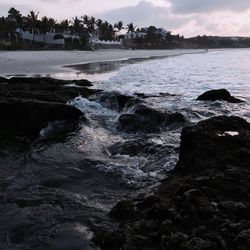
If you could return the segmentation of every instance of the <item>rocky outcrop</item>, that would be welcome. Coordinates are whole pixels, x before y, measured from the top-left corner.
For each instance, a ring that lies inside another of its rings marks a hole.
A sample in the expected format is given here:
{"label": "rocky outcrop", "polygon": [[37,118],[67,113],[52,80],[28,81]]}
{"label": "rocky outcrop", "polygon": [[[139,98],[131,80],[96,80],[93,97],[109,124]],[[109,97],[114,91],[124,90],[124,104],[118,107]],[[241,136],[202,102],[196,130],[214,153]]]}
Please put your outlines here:
{"label": "rocky outcrop", "polygon": [[130,133],[143,132],[145,133],[158,132],[162,129],[172,124],[177,123],[184,123],[185,119],[183,115],[179,113],[169,113],[154,109],[146,106],[142,104],[140,104],[135,107],[135,111],[134,113],[126,114],[122,114],[119,118],[119,128],[124,131]]}
{"label": "rocky outcrop", "polygon": [[240,103],[244,102],[244,101],[233,96],[231,96],[230,92],[225,89],[217,89],[215,90],[211,90],[204,93],[197,98],[197,100],[202,101],[214,101],[219,100],[226,101],[232,103]]}
{"label": "rocky outcrop", "polygon": [[0,83],[7,83],[7,79],[3,77],[0,77]]}
{"label": "rocky outcrop", "polygon": [[[36,78],[14,77],[7,80],[7,84],[1,85],[0,90],[0,97],[5,99],[12,98],[36,100],[52,102],[56,102],[65,103],[70,100],[78,96],[88,97],[95,94],[100,92],[100,90],[95,90],[87,87],[92,85],[89,81],[85,80],[75,80],[69,81],[61,80],[50,78]],[[70,83],[72,87],[67,87]]]}
{"label": "rocky outcrop", "polygon": [[1,118],[0,123],[0,136],[8,137],[15,136],[20,136],[32,138],[38,137],[41,130],[47,127],[51,122],[60,121],[71,123],[71,129],[76,125],[74,123],[81,117],[85,117],[84,116],[81,111],[71,106],[58,103],[54,103],[38,101],[12,100],[6,101],[0,101],[0,114]]}
{"label": "rocky outcrop", "polygon": [[[1,102],[0,103],[0,114],[1,118],[0,123],[0,136],[8,138],[19,137],[26,137],[33,139],[39,136],[40,131],[48,126],[60,128],[63,132],[62,126],[66,131],[72,131],[78,128],[78,118],[84,118],[84,114],[80,110],[65,104],[70,100],[80,95],[87,97],[100,91],[91,89],[85,87],[93,85],[89,81],[85,80],[66,81],[50,78],[39,78],[13,77],[9,79],[1,78],[0,93]],[[61,122],[60,125],[50,125],[54,122]],[[73,84],[73,87],[67,87],[68,84]]]}
{"label": "rocky outcrop", "polygon": [[139,197],[133,200],[125,200],[118,203],[110,212],[111,223],[115,221],[119,223],[118,228],[115,225],[97,230],[95,241],[102,249],[181,249],[185,250],[202,249],[234,249],[239,250],[248,249],[250,240],[249,234],[250,226],[250,171],[249,167],[250,157],[250,124],[238,117],[219,116],[200,122],[194,126],[184,128],[182,134],[179,162],[173,172],[161,184],[154,194],[145,198]]}
{"label": "rocky outcrop", "polygon": [[81,86],[88,87],[93,86],[92,83],[85,79],[77,80],[64,80],[56,79],[48,77],[40,77],[36,78],[30,77],[12,77],[8,79],[7,78],[7,82],[13,84],[15,83],[20,84],[25,84],[44,85],[63,85],[73,83],[79,86]]}

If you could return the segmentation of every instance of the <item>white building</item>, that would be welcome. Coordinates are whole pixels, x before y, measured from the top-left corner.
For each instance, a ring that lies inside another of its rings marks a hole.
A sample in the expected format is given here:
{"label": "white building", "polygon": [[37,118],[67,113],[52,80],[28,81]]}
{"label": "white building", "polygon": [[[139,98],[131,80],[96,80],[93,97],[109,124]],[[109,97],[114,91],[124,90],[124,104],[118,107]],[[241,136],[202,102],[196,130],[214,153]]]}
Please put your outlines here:
{"label": "white building", "polygon": [[44,43],[44,41],[46,45],[55,45],[59,46],[64,47],[65,43],[65,40],[63,39],[54,39],[54,38],[56,34],[54,33],[46,33],[45,35],[43,34],[33,34],[29,31],[23,31],[23,30],[19,28],[15,31],[18,33],[19,33],[21,38],[25,40],[27,40],[31,42],[33,41],[38,42]]}
{"label": "white building", "polygon": [[137,31],[133,32],[129,32],[125,34],[125,39],[129,39],[140,38],[146,38],[147,34],[148,33]]}

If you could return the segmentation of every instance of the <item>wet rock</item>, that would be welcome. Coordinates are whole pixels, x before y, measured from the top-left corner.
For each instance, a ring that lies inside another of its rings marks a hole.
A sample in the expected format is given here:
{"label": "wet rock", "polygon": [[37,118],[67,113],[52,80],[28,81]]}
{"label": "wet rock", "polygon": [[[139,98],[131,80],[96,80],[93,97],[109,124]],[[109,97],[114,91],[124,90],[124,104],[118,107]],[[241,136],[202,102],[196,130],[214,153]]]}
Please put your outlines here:
{"label": "wet rock", "polygon": [[[1,85],[0,88],[0,97],[4,99],[15,98],[27,100],[27,99],[44,101],[65,103],[70,100],[78,96],[88,97],[95,94],[100,92],[100,90],[91,89],[87,87],[92,85],[86,80],[75,80],[69,81],[61,80],[50,78],[36,78],[18,77],[14,77],[7,80],[7,84]],[[67,87],[67,85],[72,83],[76,85],[76,86]]]}
{"label": "wet rock", "polygon": [[215,246],[215,244],[208,240],[204,240],[198,237],[196,237],[187,242],[186,246],[185,244],[186,249],[191,250],[211,250],[216,249]]}
{"label": "wet rock", "polygon": [[187,235],[180,232],[177,232],[173,234],[168,236],[164,235],[161,238],[161,249],[185,249],[184,245],[187,240],[188,240],[188,236]]}
{"label": "wet rock", "polygon": [[9,100],[0,102],[0,114],[1,118],[0,125],[0,135],[6,137],[17,136],[21,136],[33,138],[38,137],[41,130],[47,127],[50,122],[59,121],[63,121],[70,122],[73,128],[73,124],[78,121],[79,118],[84,116],[81,111],[73,107],[67,105],[56,103],[33,101],[13,100]]}
{"label": "wet rock", "polygon": [[147,156],[151,155],[155,155],[159,153],[166,154],[173,148],[171,148],[165,147],[143,139],[140,139],[136,140],[131,140],[123,142],[120,142],[116,143],[108,148],[108,149],[112,155],[119,155],[117,154],[124,155],[128,155],[132,156],[141,155],[147,155]]}
{"label": "wet rock", "polygon": [[[121,250],[136,234],[150,240],[149,249],[200,249],[249,249],[249,225],[250,197],[249,192],[250,188],[249,179],[250,172],[249,165],[250,159],[249,155],[250,143],[250,124],[238,117],[219,116],[200,122],[196,125],[184,128],[182,132],[179,161],[176,167],[160,185],[153,195],[142,200],[126,201],[125,212],[128,206],[132,212],[136,206],[136,216],[131,216],[129,221],[124,214],[122,221],[118,218],[120,230],[123,234],[124,242],[121,246]],[[225,133],[232,130],[238,133]]]}
{"label": "wet rock", "polygon": [[119,128],[124,131],[127,132],[131,133],[142,132],[147,133],[158,132],[162,129],[172,124],[177,123],[184,123],[185,119],[183,115],[179,113],[169,113],[158,110],[153,109],[144,105],[137,105],[133,114],[124,114],[119,117]]}
{"label": "wet rock", "polygon": [[136,214],[136,209],[134,203],[128,200],[124,200],[117,203],[112,209],[109,215],[114,218],[120,220],[127,220],[133,218]]}
{"label": "wet rock", "polygon": [[[241,166],[247,166],[246,161],[242,161],[237,155],[237,150],[242,149],[249,151],[248,144],[249,146],[250,124],[238,117],[219,116],[208,120],[199,122],[196,126],[184,128],[182,132],[180,149],[179,162],[174,171],[191,171],[196,172],[201,170],[210,169],[225,170],[225,166],[229,164],[235,165],[239,168]],[[237,131],[237,136],[231,136],[224,133],[227,131]],[[249,155],[244,159],[250,161]]]}
{"label": "wet rock", "polygon": [[248,250],[250,245],[250,229],[246,230],[244,230],[239,233],[235,240],[235,249],[240,250]]}
{"label": "wet rock", "polygon": [[231,215],[237,215],[237,217],[241,218],[248,217],[249,211],[245,204],[241,202],[229,201],[223,201],[218,204],[218,207],[221,211]]}
{"label": "wet rock", "polygon": [[204,93],[197,98],[197,100],[202,101],[212,101],[221,100],[233,103],[239,103],[244,102],[243,100],[236,98],[232,96],[231,96],[230,92],[225,89],[217,89],[215,90],[211,90]]}
{"label": "wet rock", "polygon": [[226,170],[225,170],[224,174],[226,177],[238,179],[242,179],[243,177],[243,175],[241,171],[237,168],[230,168]]}
{"label": "wet rock", "polygon": [[90,87],[94,85],[89,81],[85,79],[80,79],[82,80],[72,80],[69,82],[74,83],[78,86],[86,87]]}
{"label": "wet rock", "polygon": [[0,77],[0,83],[7,83],[7,79],[3,77]]}
{"label": "wet rock", "polygon": [[137,203],[136,205],[139,210],[142,210],[153,207],[154,204],[160,201],[161,200],[157,197],[152,195],[153,196],[150,196],[146,198],[141,202]]}
{"label": "wet rock", "polygon": [[103,250],[114,250],[119,249],[124,245],[125,241],[122,231],[117,230],[113,230],[113,231],[107,233],[96,235],[94,240],[96,244],[101,245]]}

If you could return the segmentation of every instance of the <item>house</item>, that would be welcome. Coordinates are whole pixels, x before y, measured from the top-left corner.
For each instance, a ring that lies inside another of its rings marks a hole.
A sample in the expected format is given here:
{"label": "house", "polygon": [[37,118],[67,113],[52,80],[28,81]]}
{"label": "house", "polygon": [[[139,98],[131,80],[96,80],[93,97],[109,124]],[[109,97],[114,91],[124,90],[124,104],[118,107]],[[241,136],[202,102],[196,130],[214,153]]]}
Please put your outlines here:
{"label": "house", "polygon": [[125,34],[125,39],[129,39],[142,38],[146,38],[147,34],[147,33],[139,31],[134,31],[136,32],[129,32]]}
{"label": "house", "polygon": [[166,37],[166,36],[171,34],[171,31],[167,31],[166,29],[162,28],[157,28],[157,30],[153,33],[161,35],[161,37]]}
{"label": "house", "polygon": [[157,36],[159,36],[164,39],[166,39],[167,36],[171,34],[171,31],[167,31],[166,29],[162,28],[157,28],[153,26],[149,26],[151,27],[147,27],[141,28],[141,29],[134,32],[129,32],[125,34],[125,39],[145,38],[147,37],[149,32],[151,32],[151,34],[153,34]]}
{"label": "house", "polygon": [[51,33],[49,32],[45,34],[40,34],[39,32],[33,33],[29,31],[25,31],[19,28],[17,28],[16,31],[24,41],[29,41],[31,44],[33,40],[34,41],[38,43],[44,43],[47,45],[51,45],[60,47],[64,47],[65,43],[65,42],[64,38],[56,39],[55,38],[56,33]]}

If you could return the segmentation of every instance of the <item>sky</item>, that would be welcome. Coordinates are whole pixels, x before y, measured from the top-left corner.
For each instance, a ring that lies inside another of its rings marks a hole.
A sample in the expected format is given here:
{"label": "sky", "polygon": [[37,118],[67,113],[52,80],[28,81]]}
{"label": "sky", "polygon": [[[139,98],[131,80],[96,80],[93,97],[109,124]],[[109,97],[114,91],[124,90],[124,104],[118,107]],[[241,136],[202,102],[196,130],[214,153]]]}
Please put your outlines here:
{"label": "sky", "polygon": [[6,16],[10,7],[14,7],[19,10],[25,16],[30,10],[39,11],[39,17],[46,15],[54,18],[59,21],[66,18],[70,19],[76,16],[80,17],[86,14],[95,16],[95,17],[104,19],[112,23],[123,20],[125,25],[131,22],[138,27],[143,27],[151,25],[164,28],[170,31],[174,34],[180,34],[188,37],[200,35],[241,36],[250,36],[250,0],[159,0],[0,0],[0,16]]}

